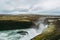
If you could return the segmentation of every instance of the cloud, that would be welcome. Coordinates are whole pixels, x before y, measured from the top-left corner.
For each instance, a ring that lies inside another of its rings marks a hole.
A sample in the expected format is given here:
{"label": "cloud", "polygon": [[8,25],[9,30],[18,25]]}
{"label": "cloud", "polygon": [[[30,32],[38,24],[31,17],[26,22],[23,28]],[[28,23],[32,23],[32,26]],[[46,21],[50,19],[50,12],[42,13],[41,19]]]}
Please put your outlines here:
{"label": "cloud", "polygon": [[37,3],[37,4],[33,6],[32,10],[35,11],[46,11],[55,9],[55,11],[57,7],[58,9],[60,6],[60,0],[45,0],[47,1],[42,1]]}
{"label": "cloud", "polygon": [[27,9],[31,6],[25,3],[23,3],[25,1],[23,1],[22,4],[20,0],[9,0],[3,1],[5,0],[2,1],[0,0],[1,4],[0,2],[0,9],[6,10],[10,10],[22,8]]}
{"label": "cloud", "polygon": [[37,14],[35,13],[40,14],[53,14],[51,13],[58,15],[56,14],[60,15],[59,12],[60,14],[60,0],[0,0],[0,15],[1,13],[6,14],[12,14],[16,13],[14,14],[25,13],[30,13]]}

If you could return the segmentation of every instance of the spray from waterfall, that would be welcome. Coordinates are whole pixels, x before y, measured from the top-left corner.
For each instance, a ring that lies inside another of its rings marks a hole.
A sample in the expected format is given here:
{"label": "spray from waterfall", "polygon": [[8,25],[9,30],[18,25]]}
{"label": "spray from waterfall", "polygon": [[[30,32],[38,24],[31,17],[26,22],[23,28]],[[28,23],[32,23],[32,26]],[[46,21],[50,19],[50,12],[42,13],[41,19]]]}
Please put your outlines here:
{"label": "spray from waterfall", "polygon": [[47,17],[43,17],[39,19],[37,23],[39,25],[37,31],[36,29],[37,33],[36,35],[37,35],[41,34],[44,29],[48,27],[48,24],[45,24],[44,21],[46,18]]}

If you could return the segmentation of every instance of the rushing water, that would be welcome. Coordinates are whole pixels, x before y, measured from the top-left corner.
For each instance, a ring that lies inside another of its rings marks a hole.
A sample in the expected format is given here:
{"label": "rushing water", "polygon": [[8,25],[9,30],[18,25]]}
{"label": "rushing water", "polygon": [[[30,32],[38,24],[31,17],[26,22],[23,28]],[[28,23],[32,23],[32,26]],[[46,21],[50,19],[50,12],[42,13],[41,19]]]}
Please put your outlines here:
{"label": "rushing water", "polygon": [[[36,30],[32,28],[28,29],[26,29],[14,30],[2,31],[0,31],[0,40],[30,40],[33,36],[34,38],[35,33],[36,35]],[[19,31],[27,31],[29,33],[25,35],[21,35],[20,33],[16,33]]]}
{"label": "rushing water", "polygon": [[[0,31],[0,40],[29,40],[42,32],[42,30],[45,28],[42,23],[39,28],[40,29],[29,28],[31,29],[22,29],[18,30],[20,29],[14,30],[10,30],[4,31]],[[20,33],[16,33],[19,31],[25,31],[29,33],[25,35],[21,35]],[[41,26],[42,26],[42,27],[41,28]]]}
{"label": "rushing water", "polygon": [[[36,36],[37,35],[41,33],[42,33],[42,31],[46,28],[47,28],[48,25],[45,25],[43,22],[43,18],[42,21],[40,19],[39,24],[40,22],[39,27],[38,29],[33,28],[25,29],[20,29],[12,30],[0,31],[0,40],[29,40]],[[26,31],[27,33],[23,35],[19,33],[16,32],[20,32],[18,31]]]}

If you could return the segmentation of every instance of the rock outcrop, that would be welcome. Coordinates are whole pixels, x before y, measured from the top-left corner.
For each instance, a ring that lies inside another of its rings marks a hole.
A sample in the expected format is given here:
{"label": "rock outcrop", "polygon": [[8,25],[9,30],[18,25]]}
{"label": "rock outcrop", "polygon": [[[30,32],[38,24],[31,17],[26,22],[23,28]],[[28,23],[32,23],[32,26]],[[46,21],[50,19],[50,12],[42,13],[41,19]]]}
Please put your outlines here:
{"label": "rock outcrop", "polygon": [[29,33],[25,31],[18,31],[17,33],[21,35],[25,35]]}

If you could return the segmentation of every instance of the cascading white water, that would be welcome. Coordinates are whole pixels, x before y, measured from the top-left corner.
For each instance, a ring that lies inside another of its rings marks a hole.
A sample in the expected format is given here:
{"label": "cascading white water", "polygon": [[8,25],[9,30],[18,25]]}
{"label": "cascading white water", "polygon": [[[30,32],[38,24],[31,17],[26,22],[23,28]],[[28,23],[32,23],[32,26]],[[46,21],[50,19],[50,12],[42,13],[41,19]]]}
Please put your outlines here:
{"label": "cascading white water", "polygon": [[48,24],[44,24],[44,20],[47,18],[43,17],[45,18],[40,18],[37,23],[38,24],[39,24],[38,30],[37,28],[36,31],[36,35],[35,33],[34,37],[42,33],[43,30],[48,27]]}
{"label": "cascading white water", "polygon": [[[37,35],[41,34],[44,29],[47,28],[48,25],[46,25],[43,23],[45,18],[40,18],[37,24],[39,24],[39,28],[37,29],[35,28],[23,29],[12,30],[4,31],[0,31],[0,40],[30,40],[31,39]],[[29,33],[25,35],[22,35],[16,32],[18,32],[19,31],[25,31]]]}
{"label": "cascading white water", "polygon": [[48,25],[44,25],[42,22],[39,26],[39,28],[37,32],[38,32],[37,35],[42,33],[42,31],[46,28],[47,28]]}

